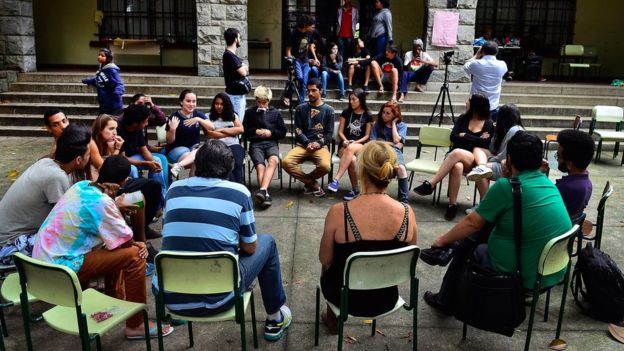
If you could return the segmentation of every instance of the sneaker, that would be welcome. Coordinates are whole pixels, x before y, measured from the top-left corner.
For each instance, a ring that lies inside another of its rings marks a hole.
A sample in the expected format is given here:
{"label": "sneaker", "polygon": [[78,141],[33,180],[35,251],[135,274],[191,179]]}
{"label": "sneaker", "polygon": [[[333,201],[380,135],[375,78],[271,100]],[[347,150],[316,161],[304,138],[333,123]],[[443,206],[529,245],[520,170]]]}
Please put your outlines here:
{"label": "sneaker", "polygon": [[456,216],[457,212],[457,205],[455,204],[450,204],[452,205],[448,205],[444,218],[448,221],[449,221],[453,220]]}
{"label": "sneaker", "polygon": [[369,93],[369,89],[367,85],[363,86],[363,89],[364,93],[368,94]]}
{"label": "sneaker", "polygon": [[347,97],[343,94],[342,93],[339,97],[339,101],[344,101],[346,98]]}
{"label": "sneaker", "polygon": [[414,188],[413,191],[422,196],[426,196],[432,194],[434,190],[432,186],[428,181],[424,181],[421,185]]}
{"label": "sneaker", "polygon": [[453,257],[455,245],[452,244],[444,247],[428,248],[421,250],[419,258],[424,262],[432,266],[439,266],[443,267],[447,266]]}
{"label": "sneaker", "polygon": [[263,189],[259,189],[254,193],[254,197],[255,197],[257,201],[261,203],[265,201],[267,194],[268,196],[267,190]]}
{"label": "sneaker", "polygon": [[465,210],[465,214],[468,215],[469,215],[476,209],[477,205],[474,206]]}
{"label": "sneaker", "polygon": [[264,200],[263,200],[261,204],[262,208],[267,208],[271,206],[272,205],[272,201],[271,196],[267,193]]}
{"label": "sneaker", "polygon": [[350,201],[359,196],[360,192],[358,189],[354,189],[347,193],[343,198],[346,201]]}
{"label": "sneaker", "polygon": [[488,167],[484,165],[479,165],[475,167],[466,175],[466,176],[469,181],[477,181],[482,179],[491,177],[493,173],[492,171],[493,170]]}
{"label": "sneaker", "polygon": [[312,194],[317,190],[315,189],[317,188],[313,187],[308,188],[308,187],[304,185],[304,195],[308,195]]}
{"label": "sneaker", "polygon": [[451,317],[452,313],[452,312],[450,308],[439,301],[439,295],[438,293],[434,293],[430,291],[426,291],[423,297],[425,301],[428,305],[445,314]]}
{"label": "sneaker", "polygon": [[279,309],[283,320],[279,321],[271,321],[267,319],[265,322],[265,330],[264,334],[265,340],[270,341],[276,341],[281,339],[283,335],[285,330],[289,327],[292,321],[292,314],[289,308],[285,304]]}
{"label": "sneaker", "polygon": [[347,93],[349,93],[353,91],[352,85],[348,84],[350,85],[347,85],[346,90]]}
{"label": "sneaker", "polygon": [[334,179],[332,182],[331,181],[327,187],[328,190],[333,192],[337,192],[339,188],[340,183],[339,182],[339,181]]}
{"label": "sneaker", "polygon": [[183,167],[178,164],[180,163],[176,163],[171,167],[170,171],[173,177],[177,179],[179,176],[179,174],[183,168]]}
{"label": "sneaker", "polygon": [[324,92],[321,96],[322,99],[326,99],[327,98],[327,94],[325,93]]}

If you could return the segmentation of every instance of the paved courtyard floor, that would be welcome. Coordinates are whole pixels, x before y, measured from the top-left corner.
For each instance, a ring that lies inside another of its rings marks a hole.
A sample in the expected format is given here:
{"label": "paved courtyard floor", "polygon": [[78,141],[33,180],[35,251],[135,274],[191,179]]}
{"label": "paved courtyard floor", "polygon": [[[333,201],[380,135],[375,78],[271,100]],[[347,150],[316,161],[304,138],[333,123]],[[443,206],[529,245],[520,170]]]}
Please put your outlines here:
{"label": "paved courtyard floor", "polygon": [[[325,216],[330,205],[340,202],[349,182],[345,179],[344,190],[336,196],[329,195],[322,199],[302,195],[301,183],[294,184],[292,191],[287,190],[288,178],[285,177],[285,190],[280,190],[277,180],[272,183],[273,207],[255,212],[259,233],[271,233],[276,239],[280,254],[282,272],[289,305],[293,312],[294,322],[283,339],[270,344],[262,339],[263,322],[265,315],[258,288],[256,298],[260,350],[314,350],[314,314],[315,290],[320,272],[318,249]],[[417,270],[420,281],[418,308],[418,347],[422,350],[518,350],[523,348],[527,321],[522,324],[511,338],[469,328],[467,340],[461,341],[462,324],[453,318],[438,313],[424,303],[421,295],[427,290],[438,290],[445,268],[427,266],[420,261]],[[605,152],[601,162],[590,166],[594,193],[587,209],[588,219],[595,221],[597,204],[605,181],[611,181],[616,193],[608,200],[602,246],[624,269],[624,255],[622,193],[624,171],[617,161],[611,159],[611,152]],[[411,314],[402,311],[377,322],[378,334],[374,337],[369,336],[370,327],[359,320],[349,320],[344,334],[350,337],[350,343],[344,342],[345,350],[411,350]],[[582,314],[568,293],[562,336],[569,344],[568,350],[620,350],[624,347],[609,336],[606,324],[594,320]],[[49,150],[51,140],[44,138],[11,138],[0,139],[0,168],[3,174],[0,178],[0,194],[4,194],[12,179]],[[445,221],[443,217],[446,199],[442,198],[439,206],[432,206],[430,197],[423,198],[411,193],[410,203],[416,214],[419,231],[419,247],[426,248],[440,234],[449,229],[455,223]],[[194,324],[195,350],[240,350],[239,327],[233,322],[210,324]],[[80,346],[78,338],[52,330],[43,321],[32,325],[32,333],[35,350],[78,350]],[[545,349],[555,333],[561,291],[559,287],[554,289],[550,307],[550,319],[546,323],[542,321],[544,308],[543,301],[539,304],[532,342],[532,350]],[[25,350],[25,345],[20,310],[14,306],[6,311],[9,335],[5,340],[8,350]],[[145,346],[143,342],[124,341],[121,326],[103,337],[103,350],[142,350]],[[174,333],[165,339],[166,350],[185,350],[188,346],[187,327],[178,327]],[[472,203],[472,186],[463,185],[459,199],[460,208],[457,220]],[[337,337],[328,333],[322,325],[319,350],[336,349]],[[152,294],[147,294],[150,317],[155,317],[154,300]],[[33,311],[40,313],[50,307],[42,303],[33,304]],[[249,313],[247,313],[248,347],[252,349]],[[562,176],[556,169],[551,171],[550,178],[554,180]],[[406,159],[413,157],[415,149],[406,147]],[[416,175],[416,183],[427,178],[422,175]],[[396,185],[392,183],[391,194],[396,195]],[[161,242],[155,239],[154,246],[159,247]],[[151,347],[156,348],[158,343],[154,340]],[[282,144],[282,152],[288,149]],[[423,157],[432,157],[430,152]],[[153,227],[160,228],[160,222]]]}

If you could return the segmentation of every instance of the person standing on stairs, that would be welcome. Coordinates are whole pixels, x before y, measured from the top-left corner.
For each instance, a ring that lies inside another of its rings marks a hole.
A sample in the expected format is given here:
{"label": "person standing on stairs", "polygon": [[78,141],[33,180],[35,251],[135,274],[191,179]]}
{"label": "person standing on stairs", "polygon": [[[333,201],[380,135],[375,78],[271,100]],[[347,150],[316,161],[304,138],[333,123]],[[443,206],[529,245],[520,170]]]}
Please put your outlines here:
{"label": "person standing on stairs", "polygon": [[224,36],[226,43],[226,48],[223,55],[223,70],[226,89],[224,90],[229,96],[234,108],[234,111],[242,120],[244,116],[246,107],[246,95],[248,92],[244,85],[240,84],[240,81],[249,75],[249,66],[240,59],[236,54],[236,50],[240,47],[242,39],[239,30],[233,28],[229,28],[225,31]]}
{"label": "person standing on stairs", "polygon": [[119,67],[113,61],[114,57],[112,51],[103,47],[99,52],[98,57],[99,67],[94,77],[82,79],[82,83],[97,87],[97,97],[99,104],[99,110],[100,114],[119,115],[123,109],[123,95],[125,91],[124,84],[119,73]]}

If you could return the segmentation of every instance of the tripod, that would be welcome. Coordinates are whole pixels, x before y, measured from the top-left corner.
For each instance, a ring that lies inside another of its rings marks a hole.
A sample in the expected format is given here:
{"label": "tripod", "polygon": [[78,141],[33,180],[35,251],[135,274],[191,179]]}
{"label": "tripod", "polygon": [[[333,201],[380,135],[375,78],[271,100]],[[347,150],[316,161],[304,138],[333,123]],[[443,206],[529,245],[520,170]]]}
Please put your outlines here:
{"label": "tripod", "polygon": [[[288,105],[290,118],[291,129],[291,133],[294,133],[295,128],[294,125],[294,111],[293,104],[294,106],[293,97],[293,93],[299,100],[299,91],[296,82],[295,83],[294,65],[289,65],[287,68],[287,80],[283,92],[282,102],[284,102],[286,98],[290,101]],[[291,140],[291,148],[295,147],[294,146],[294,136]]]}
{"label": "tripod", "polygon": [[[448,65],[450,62],[450,58],[444,58],[445,68],[445,72],[444,81],[441,87],[435,104],[431,115],[428,122],[430,126],[434,117],[438,117],[438,125],[441,126],[442,121],[445,115],[445,102],[448,98],[448,105],[451,112],[451,117],[454,124],[455,121],[453,108],[448,87]],[[440,107],[440,112],[436,116],[436,111],[439,105]],[[439,103],[441,99],[441,104]]]}

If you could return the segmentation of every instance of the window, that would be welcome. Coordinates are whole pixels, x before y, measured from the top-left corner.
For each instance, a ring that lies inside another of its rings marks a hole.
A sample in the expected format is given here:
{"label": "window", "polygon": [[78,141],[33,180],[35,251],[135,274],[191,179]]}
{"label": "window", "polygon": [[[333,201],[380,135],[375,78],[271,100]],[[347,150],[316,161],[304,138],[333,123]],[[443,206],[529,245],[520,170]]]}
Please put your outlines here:
{"label": "window", "polygon": [[504,27],[509,26],[511,32],[519,38],[527,36],[532,31],[542,38],[544,49],[544,54],[551,55],[556,55],[561,45],[573,43],[576,8],[576,0],[478,0],[475,34],[476,37],[482,36],[483,28],[489,26],[493,29],[495,36],[502,35]]}
{"label": "window", "polygon": [[100,40],[117,37],[131,39],[154,39],[169,43],[196,43],[196,5],[194,0],[98,0],[98,7],[104,14],[103,22],[99,34]]}

